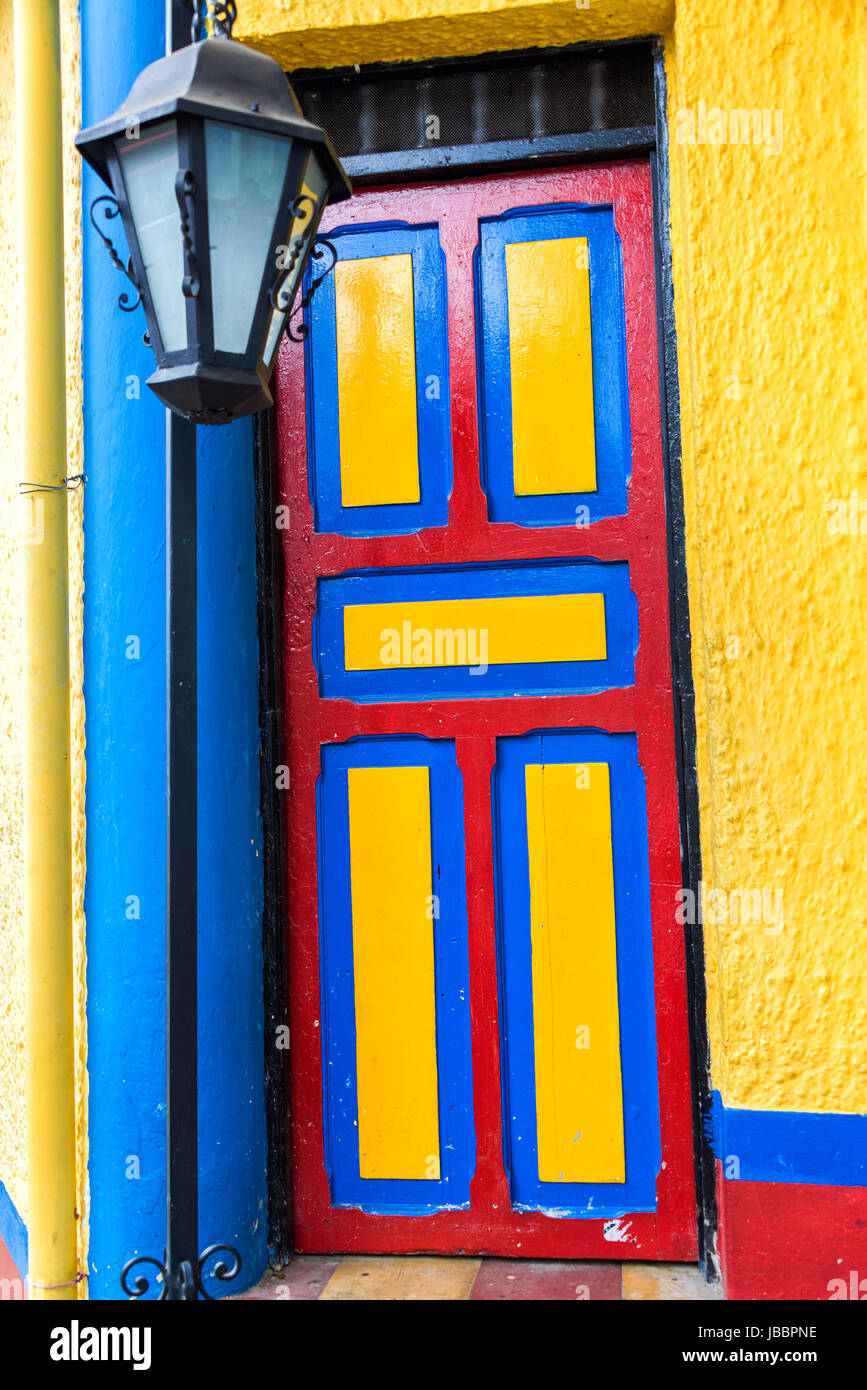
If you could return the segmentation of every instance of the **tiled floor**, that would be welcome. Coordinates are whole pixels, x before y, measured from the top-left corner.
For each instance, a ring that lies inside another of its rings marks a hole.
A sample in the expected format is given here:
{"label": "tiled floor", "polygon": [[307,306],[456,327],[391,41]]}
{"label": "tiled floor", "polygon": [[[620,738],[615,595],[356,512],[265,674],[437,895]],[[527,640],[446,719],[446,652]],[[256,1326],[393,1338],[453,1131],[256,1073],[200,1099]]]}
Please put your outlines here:
{"label": "tiled floor", "polygon": [[279,1274],[268,1274],[259,1285],[238,1297],[246,1300],[399,1301],[457,1301],[672,1300],[701,1301],[722,1299],[721,1286],[708,1284],[695,1265],[683,1264],[547,1261],[409,1256],[298,1256]]}

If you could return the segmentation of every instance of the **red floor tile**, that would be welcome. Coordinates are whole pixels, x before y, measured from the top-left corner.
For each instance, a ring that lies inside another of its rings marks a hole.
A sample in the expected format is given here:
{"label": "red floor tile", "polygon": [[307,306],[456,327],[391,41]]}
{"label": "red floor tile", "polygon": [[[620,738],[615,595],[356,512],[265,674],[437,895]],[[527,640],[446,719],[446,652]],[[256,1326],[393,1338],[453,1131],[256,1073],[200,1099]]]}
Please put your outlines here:
{"label": "red floor tile", "polygon": [[617,1301],[621,1299],[621,1269],[619,1263],[515,1260],[490,1258],[483,1260],[471,1294],[471,1301]]}
{"label": "red floor tile", "polygon": [[339,1255],[329,1256],[311,1256],[296,1256],[283,1271],[266,1275],[259,1285],[238,1297],[250,1301],[316,1301],[344,1257]]}

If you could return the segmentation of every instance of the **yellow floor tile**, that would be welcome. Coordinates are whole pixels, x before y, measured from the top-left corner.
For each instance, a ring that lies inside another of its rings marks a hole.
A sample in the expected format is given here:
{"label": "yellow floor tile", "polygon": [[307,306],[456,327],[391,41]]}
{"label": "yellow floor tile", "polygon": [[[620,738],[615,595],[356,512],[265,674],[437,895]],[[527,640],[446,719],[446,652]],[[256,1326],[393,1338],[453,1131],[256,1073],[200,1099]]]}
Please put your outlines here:
{"label": "yellow floor tile", "polygon": [[419,1256],[347,1256],[341,1262],[320,1296],[320,1301],[388,1300],[423,1301],[468,1300],[481,1260],[465,1258],[430,1258]]}
{"label": "yellow floor tile", "polygon": [[638,1262],[624,1262],[622,1266],[622,1300],[627,1301],[719,1301],[724,1298],[721,1284],[708,1284],[703,1273],[693,1264],[661,1264]]}

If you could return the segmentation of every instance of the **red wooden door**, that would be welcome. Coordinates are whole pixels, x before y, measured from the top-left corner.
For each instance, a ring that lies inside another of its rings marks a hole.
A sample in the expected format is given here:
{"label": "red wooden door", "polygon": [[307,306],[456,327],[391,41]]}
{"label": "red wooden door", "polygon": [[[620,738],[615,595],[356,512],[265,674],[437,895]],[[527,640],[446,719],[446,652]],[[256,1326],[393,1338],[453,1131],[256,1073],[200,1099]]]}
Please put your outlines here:
{"label": "red wooden door", "polygon": [[276,378],[286,572],[284,626],[289,769],[290,987],[293,1187],[298,1250],[693,1259],[696,1247],[684,950],[675,910],[680,873],[649,164],[640,158],[615,164],[362,192],[327,216],[339,264],[313,297],[306,344],[283,341]]}

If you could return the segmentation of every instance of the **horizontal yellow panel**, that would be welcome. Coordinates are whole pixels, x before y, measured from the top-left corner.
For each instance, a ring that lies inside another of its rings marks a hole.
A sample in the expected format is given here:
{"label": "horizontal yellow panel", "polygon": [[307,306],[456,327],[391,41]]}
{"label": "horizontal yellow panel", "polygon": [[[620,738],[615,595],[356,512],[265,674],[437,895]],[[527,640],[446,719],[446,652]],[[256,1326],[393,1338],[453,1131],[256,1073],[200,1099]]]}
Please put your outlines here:
{"label": "horizontal yellow panel", "polygon": [[388,667],[484,666],[504,664],[606,659],[606,647],[604,595],[596,593],[437,600],[347,606],[344,610],[345,670],[372,670]]}
{"label": "horizontal yellow panel", "polygon": [[413,271],[411,254],[403,254],[337,262],[335,271],[339,437],[342,506],[351,507],[419,502],[420,494],[418,452]]}
{"label": "horizontal yellow panel", "polygon": [[350,768],[348,775],[360,1177],[390,1179],[439,1179],[440,1166],[433,931],[429,771],[427,767]]}
{"label": "horizontal yellow panel", "polygon": [[506,257],[510,358],[514,487],[517,496],[596,491],[596,472],[588,246],[586,237],[507,244]]}
{"label": "horizontal yellow panel", "polygon": [[539,1178],[546,1182],[624,1182],[625,1175],[609,773],[608,764],[528,764],[525,771],[531,901],[532,973]]}

